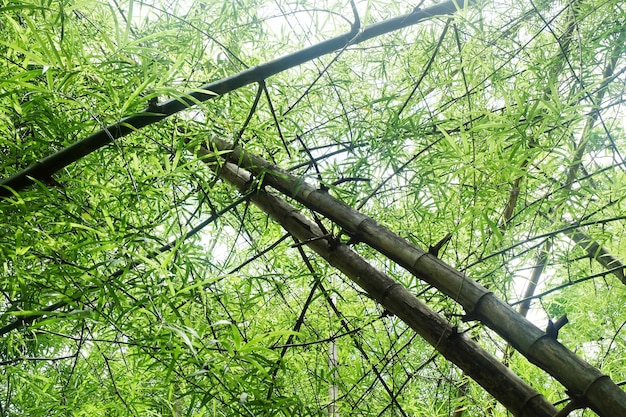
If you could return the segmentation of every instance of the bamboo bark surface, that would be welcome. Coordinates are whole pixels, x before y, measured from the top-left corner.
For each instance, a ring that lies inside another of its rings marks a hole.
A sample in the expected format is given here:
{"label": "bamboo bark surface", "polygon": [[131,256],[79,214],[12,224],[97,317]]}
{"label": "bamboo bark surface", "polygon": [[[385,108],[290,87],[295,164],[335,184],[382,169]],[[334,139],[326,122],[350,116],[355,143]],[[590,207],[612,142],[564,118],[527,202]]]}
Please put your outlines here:
{"label": "bamboo bark surface", "polygon": [[[214,137],[209,140],[207,148],[229,153],[228,160],[249,171],[262,182],[262,186],[269,186],[294,199],[338,224],[353,240],[365,243],[406,269],[417,277],[437,288],[462,306],[466,312],[465,320],[479,320],[502,337],[531,362],[547,372],[566,387],[571,397],[582,400],[602,417],[626,416],[626,394],[607,376],[583,360],[557,341],[551,338],[491,292],[459,271],[402,238],[362,213],[334,198],[326,191],[318,189],[263,159],[220,138]],[[401,285],[393,285],[376,294],[370,294],[387,308],[389,297],[397,291],[403,292]],[[411,309],[406,304],[394,308]]]}

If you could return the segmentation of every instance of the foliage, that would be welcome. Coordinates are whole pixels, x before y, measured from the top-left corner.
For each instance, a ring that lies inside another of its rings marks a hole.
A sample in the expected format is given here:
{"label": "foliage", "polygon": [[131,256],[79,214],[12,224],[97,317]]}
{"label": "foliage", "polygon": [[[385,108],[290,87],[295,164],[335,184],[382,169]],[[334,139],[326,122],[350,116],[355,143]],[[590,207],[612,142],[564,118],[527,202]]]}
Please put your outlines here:
{"label": "foliage", "polygon": [[[329,386],[339,386],[338,411],[345,415],[449,415],[463,406],[467,415],[506,415],[506,411],[474,384],[458,399],[464,376],[395,317],[389,317],[349,281],[291,238],[243,195],[218,179],[219,163],[205,164],[188,149],[187,140],[197,144],[213,134],[230,139],[317,185],[423,248],[451,233],[452,239],[439,256],[511,303],[518,303],[541,251],[549,245],[549,256],[535,291],[529,318],[543,328],[549,319],[567,313],[571,322],[559,332],[561,342],[618,382],[624,379],[625,287],[567,235],[573,229],[585,233],[617,259],[623,259],[624,201],[624,71],[626,12],[621,1],[577,0],[570,2],[476,2],[451,17],[439,17],[346,48],[267,78],[264,88],[254,84],[209,101],[125,137],[0,202],[1,325],[18,324],[0,339],[0,415],[67,415],[327,415]],[[2,179],[122,118],[140,112],[152,97],[162,102],[205,84],[349,31],[353,19],[350,2],[185,1],[181,2],[1,0],[0,5],[0,150]],[[554,402],[567,397],[562,387],[516,354],[508,359],[506,343],[481,326],[461,322],[462,309],[368,247],[357,244],[356,250],[446,316]],[[356,3],[363,26],[409,12],[414,8],[401,2],[377,1]],[[328,369],[329,347],[337,348],[338,369]],[[200,233],[184,237],[203,220],[207,223]],[[338,234],[338,227],[321,218],[327,230]]]}

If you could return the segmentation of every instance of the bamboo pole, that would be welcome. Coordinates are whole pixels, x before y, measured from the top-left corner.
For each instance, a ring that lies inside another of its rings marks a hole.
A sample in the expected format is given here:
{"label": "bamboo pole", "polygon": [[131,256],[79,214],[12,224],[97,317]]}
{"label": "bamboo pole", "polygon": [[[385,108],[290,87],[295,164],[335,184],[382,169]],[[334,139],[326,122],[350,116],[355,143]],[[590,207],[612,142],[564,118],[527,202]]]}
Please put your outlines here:
{"label": "bamboo pole", "polygon": [[[266,191],[259,189],[251,198],[252,202],[268,214],[286,230],[321,256],[371,295],[386,308],[398,316],[446,358],[456,365],[491,394],[514,415],[519,417],[544,416],[554,416],[557,412],[556,408],[534,389],[527,384],[508,368],[464,334],[457,331],[456,327],[427,306],[401,284],[371,265],[347,245],[335,241],[324,234],[316,224],[287,202]],[[254,187],[250,173],[229,162],[225,162],[218,168],[218,175],[247,194],[250,186]],[[205,162],[212,162],[215,154],[201,147],[198,152]]]}
{"label": "bamboo pole", "polygon": [[137,114],[126,117],[75,143],[51,155],[36,162],[27,168],[0,182],[0,197],[7,197],[31,185],[37,180],[48,183],[54,173],[87,155],[137,130],[162,120],[187,108],[233,91],[250,84],[261,82],[267,78],[294,67],[351,45],[355,45],[378,36],[411,26],[438,15],[449,15],[464,7],[471,0],[459,0],[457,1],[447,1],[427,8],[414,10],[410,13],[385,20],[362,28],[354,25],[349,32],[262,64],[247,69],[237,74],[204,85],[164,102],[150,105]]}
{"label": "bamboo pole", "polygon": [[[530,361],[550,374],[567,388],[572,398],[579,398],[602,417],[626,416],[626,394],[608,377],[573,353],[555,339],[551,338],[487,289],[437,258],[418,248],[367,216],[331,196],[328,191],[318,189],[263,159],[215,136],[209,140],[208,148],[230,153],[229,160],[234,161],[242,168],[248,170],[265,185],[269,186],[294,199],[338,224],[355,241],[363,242],[402,266],[417,277],[437,288],[461,305],[466,311],[466,320],[479,320],[495,331]],[[385,300],[397,291],[402,292],[402,287],[397,285],[388,287],[378,301],[387,307]]]}

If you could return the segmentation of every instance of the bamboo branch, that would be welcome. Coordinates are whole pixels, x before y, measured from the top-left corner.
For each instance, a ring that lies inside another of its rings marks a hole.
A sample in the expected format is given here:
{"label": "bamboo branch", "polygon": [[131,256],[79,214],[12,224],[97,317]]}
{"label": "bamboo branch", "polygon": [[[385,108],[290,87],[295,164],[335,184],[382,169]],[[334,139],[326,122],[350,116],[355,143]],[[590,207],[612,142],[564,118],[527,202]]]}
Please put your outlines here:
{"label": "bamboo branch", "polygon": [[0,197],[8,197],[32,184],[37,180],[44,182],[50,181],[53,174],[83,157],[137,130],[162,120],[174,114],[200,103],[228,93],[250,84],[261,82],[269,77],[317,58],[349,46],[357,44],[381,35],[414,25],[434,16],[452,14],[471,0],[446,1],[431,7],[414,11],[410,13],[367,26],[361,29],[353,27],[349,32],[268,62],[245,70],[237,74],[205,85],[164,102],[162,104],[154,103],[142,111],[106,127],[90,136],[38,161],[7,179],[0,182]]}
{"label": "bamboo branch", "polygon": [[624,268],[626,268],[622,262],[610,254],[608,250],[604,247],[599,245],[594,239],[577,229],[569,231],[565,234],[574,241],[576,245],[582,248],[587,253],[590,258],[595,260],[601,264],[605,269],[612,272],[615,276],[619,278],[622,283],[626,284],[626,277],[624,273]]}

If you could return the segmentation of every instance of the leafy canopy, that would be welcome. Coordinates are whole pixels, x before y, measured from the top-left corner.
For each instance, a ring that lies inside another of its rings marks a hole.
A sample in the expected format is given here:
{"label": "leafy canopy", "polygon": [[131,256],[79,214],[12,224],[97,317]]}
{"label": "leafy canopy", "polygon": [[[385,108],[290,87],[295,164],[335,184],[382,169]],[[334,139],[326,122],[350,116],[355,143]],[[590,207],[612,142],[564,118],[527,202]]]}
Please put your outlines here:
{"label": "leafy canopy", "polygon": [[[616,381],[624,380],[626,297],[619,262],[624,256],[624,120],[626,12],[620,0],[474,2],[452,16],[442,16],[347,47],[213,99],[124,137],[0,202],[0,314],[4,328],[0,342],[0,415],[45,415],[327,415],[329,387],[337,387],[336,407],[344,415],[450,415],[455,410],[471,415],[507,415],[505,410],[396,318],[389,317],[354,285],[289,236],[241,193],[219,179],[219,163],[205,164],[188,148],[214,136],[231,140],[329,192],[424,249],[451,234],[438,256],[516,306],[525,298],[528,317],[540,326],[566,313],[570,323],[560,331],[559,340]],[[184,98],[186,92],[349,31],[355,20],[350,2],[181,1],[0,1],[0,171],[4,180],[49,155],[155,102]],[[567,397],[561,386],[518,355],[512,355],[503,341],[481,326],[461,322],[461,308],[367,246],[357,244],[356,250],[452,321],[553,402]],[[419,5],[377,0],[354,4],[362,27],[407,13]],[[325,219],[317,219],[332,234],[339,228]]]}

